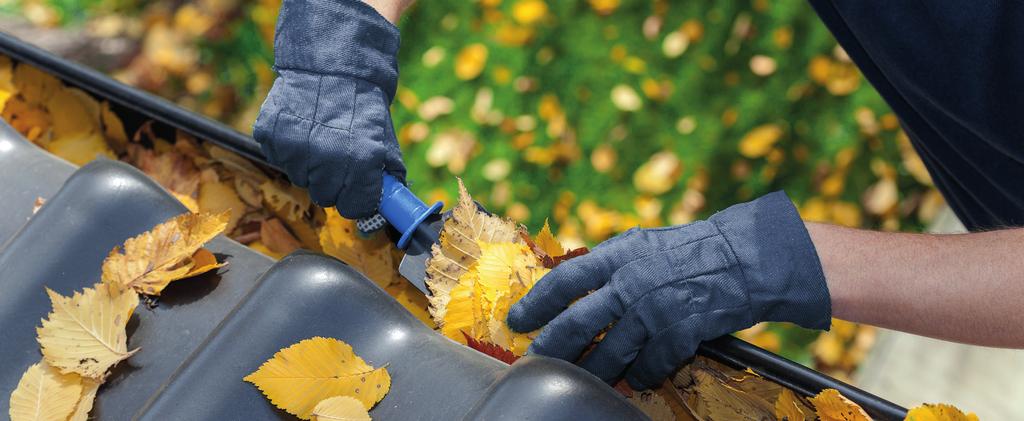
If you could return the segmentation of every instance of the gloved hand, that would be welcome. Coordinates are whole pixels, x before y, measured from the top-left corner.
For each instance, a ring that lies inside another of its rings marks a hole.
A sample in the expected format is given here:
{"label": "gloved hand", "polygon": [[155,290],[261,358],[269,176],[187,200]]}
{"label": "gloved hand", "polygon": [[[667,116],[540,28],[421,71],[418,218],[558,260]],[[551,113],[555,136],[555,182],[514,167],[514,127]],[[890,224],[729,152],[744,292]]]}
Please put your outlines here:
{"label": "gloved hand", "polygon": [[752,326],[759,321],[789,321],[808,328],[826,329],[830,326],[831,307],[830,296],[814,246],[794,206],[782,192],[775,192],[753,201],[728,208],[703,221],[679,226],[651,229],[633,229],[595,247],[590,253],[564,262],[539,281],[530,292],[511,308],[506,322],[515,331],[528,332],[546,325],[528,351],[575,362],[597,334],[614,322],[602,341],[582,359],[581,366],[610,383],[622,376],[637,390],[657,385],[694,354],[699,343]]}
{"label": "gloved hand", "polygon": [[395,94],[398,76],[397,53],[400,40],[398,29],[369,6],[357,0],[285,0],[281,7],[275,34],[275,69],[278,75],[254,125],[253,135],[269,161],[286,172],[293,183],[308,189],[312,199],[320,206],[336,206],[341,215],[352,219],[370,216],[377,211],[382,191],[382,175],[385,170],[404,182],[405,170],[391,120],[389,106]]}

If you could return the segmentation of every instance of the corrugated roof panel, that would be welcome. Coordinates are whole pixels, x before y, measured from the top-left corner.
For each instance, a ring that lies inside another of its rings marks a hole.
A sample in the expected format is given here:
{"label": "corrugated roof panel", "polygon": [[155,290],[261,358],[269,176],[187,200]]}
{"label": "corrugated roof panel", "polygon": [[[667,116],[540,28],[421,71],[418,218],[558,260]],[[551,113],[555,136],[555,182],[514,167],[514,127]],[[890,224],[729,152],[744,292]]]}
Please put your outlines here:
{"label": "corrugated roof panel", "polygon": [[[393,380],[390,392],[370,413],[384,419],[438,419],[511,417],[644,419],[642,414],[606,385],[570,363],[546,358],[526,358],[511,367],[450,340],[428,328],[371,281],[336,259],[301,251],[277,263],[229,239],[218,237],[207,246],[229,265],[216,272],[171,284],[154,303],[139,305],[128,325],[129,347],[143,350],[115,367],[97,397],[92,416],[105,420],[150,419],[154,420],[291,419],[290,415],[274,408],[259,390],[241,379],[282,348],[312,336],[334,337],[350,343],[362,357],[375,366],[387,365]],[[21,156],[33,157],[20,162],[56,170],[38,178],[24,176],[30,172],[8,170],[0,174],[0,203],[5,203],[0,218],[9,232],[23,224],[0,251],[0,352],[6,359],[0,370],[0,395],[9,396],[26,368],[40,359],[35,329],[51,309],[44,286],[66,296],[98,282],[102,261],[114,246],[186,210],[169,193],[136,169],[119,162],[99,159],[74,172],[37,213],[27,220],[36,196],[54,191],[66,164],[21,140],[5,140]],[[9,400],[0,398],[0,413],[7,413]]]}

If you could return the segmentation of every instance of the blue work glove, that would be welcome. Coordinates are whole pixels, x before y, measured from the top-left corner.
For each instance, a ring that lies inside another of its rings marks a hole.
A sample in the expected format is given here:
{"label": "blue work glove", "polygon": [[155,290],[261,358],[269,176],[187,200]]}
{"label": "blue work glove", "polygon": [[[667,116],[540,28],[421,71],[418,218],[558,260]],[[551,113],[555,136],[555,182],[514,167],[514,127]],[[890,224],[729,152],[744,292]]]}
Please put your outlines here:
{"label": "blue work glove", "polygon": [[278,75],[254,125],[253,135],[269,162],[284,170],[295,185],[307,188],[314,202],[322,206],[335,206],[342,216],[353,219],[371,216],[377,211],[382,191],[382,178],[384,170],[404,181],[405,171],[390,115],[389,106],[395,94],[398,76],[397,53],[400,41],[398,29],[368,5],[356,0],[283,0],[275,34],[275,69]]}
{"label": "blue work glove", "polygon": [[514,331],[527,332],[547,325],[533,342],[528,352],[575,361],[599,333],[614,322],[602,341],[582,359],[581,366],[610,383],[623,376],[637,390],[657,385],[694,354],[699,343],[752,326],[759,321],[789,321],[808,328],[825,329],[830,325],[831,303],[823,272],[810,237],[791,201],[781,192],[775,192],[753,201],[733,206],[706,220],[679,226],[651,229],[633,229],[595,247],[590,253],[564,262],[540,280],[530,292],[511,308],[506,322]]}

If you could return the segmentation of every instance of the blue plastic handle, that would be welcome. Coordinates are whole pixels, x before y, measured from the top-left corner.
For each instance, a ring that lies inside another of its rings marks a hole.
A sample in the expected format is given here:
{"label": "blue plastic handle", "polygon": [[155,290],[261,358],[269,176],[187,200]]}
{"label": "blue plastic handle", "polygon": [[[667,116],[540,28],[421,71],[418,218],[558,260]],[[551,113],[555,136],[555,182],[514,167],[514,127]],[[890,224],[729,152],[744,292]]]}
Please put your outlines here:
{"label": "blue plastic handle", "polygon": [[392,175],[385,173],[383,177],[383,191],[379,209],[381,215],[395,228],[402,234],[397,244],[398,248],[405,249],[419,225],[431,215],[439,212],[443,206],[443,202],[439,201],[428,207],[428,206]]}

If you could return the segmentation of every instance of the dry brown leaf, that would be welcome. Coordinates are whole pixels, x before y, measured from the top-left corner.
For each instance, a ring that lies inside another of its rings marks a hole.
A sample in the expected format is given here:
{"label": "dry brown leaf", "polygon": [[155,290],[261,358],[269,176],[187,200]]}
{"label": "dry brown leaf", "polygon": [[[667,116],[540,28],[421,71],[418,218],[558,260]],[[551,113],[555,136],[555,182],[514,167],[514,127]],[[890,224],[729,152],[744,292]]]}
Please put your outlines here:
{"label": "dry brown leaf", "polygon": [[301,248],[301,244],[287,229],[278,218],[269,218],[261,222],[260,227],[260,240],[266,247],[277,255],[282,256],[289,254],[297,249]]}
{"label": "dry brown leaf", "polygon": [[[186,213],[173,218],[136,237],[126,240],[123,247],[115,247],[103,263],[102,277],[103,282],[122,288],[131,288],[142,294],[158,295],[170,282],[187,277],[198,264],[194,257],[201,246],[223,231],[227,224],[228,214],[224,212],[219,214],[193,213]],[[211,269],[208,256],[201,255],[200,264],[206,266],[206,270]]]}
{"label": "dry brown leaf", "polygon": [[220,181],[212,181],[203,180],[200,184],[198,197],[197,201],[201,212],[218,213],[229,212],[229,217],[226,222],[225,230],[230,233],[234,230],[238,223],[245,213],[246,207],[237,194],[231,184]]}
{"label": "dry brown leaf", "polygon": [[128,148],[128,162],[141,170],[162,186],[173,193],[191,197],[196,195],[199,186],[200,173],[190,158],[181,153],[174,150],[160,153],[137,144],[130,144]]}
{"label": "dry brown leaf", "polygon": [[670,407],[665,398],[653,391],[634,392],[633,395],[627,398],[628,401],[639,409],[653,421],[675,421],[677,418]]}
{"label": "dry brown leaf", "polygon": [[701,367],[694,367],[692,373],[695,391],[698,398],[698,415],[705,419],[714,419],[747,420],[756,421],[774,418],[774,405],[754,395],[727,385],[721,373]]}
{"label": "dry brown leaf", "polygon": [[49,289],[45,290],[51,299],[53,310],[37,329],[38,340],[45,362],[65,373],[74,373],[96,379],[104,378],[109,368],[118,362],[131,356],[136,351],[128,351],[125,328],[138,302],[138,296],[133,292],[120,290],[107,284],[100,283],[70,297],[64,297]]}
{"label": "dry brown leaf", "polygon": [[804,413],[797,401],[797,397],[791,390],[783,388],[779,394],[778,398],[775,403],[775,416],[781,421],[800,421],[805,420],[807,414]]}
{"label": "dry brown leaf", "polygon": [[21,378],[16,388],[10,396],[9,413],[10,421],[65,421],[74,412],[82,391],[82,378],[76,374],[63,374],[43,361],[29,367]]}

